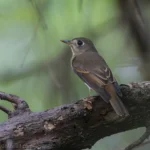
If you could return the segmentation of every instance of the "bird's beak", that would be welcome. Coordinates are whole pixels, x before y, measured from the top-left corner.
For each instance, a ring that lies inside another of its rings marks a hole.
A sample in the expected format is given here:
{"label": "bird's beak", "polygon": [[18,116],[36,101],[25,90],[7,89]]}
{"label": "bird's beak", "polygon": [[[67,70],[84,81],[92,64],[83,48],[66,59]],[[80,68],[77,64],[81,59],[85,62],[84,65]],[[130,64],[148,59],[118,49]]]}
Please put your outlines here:
{"label": "bird's beak", "polygon": [[71,41],[69,40],[59,40],[62,42],[69,45],[71,44]]}

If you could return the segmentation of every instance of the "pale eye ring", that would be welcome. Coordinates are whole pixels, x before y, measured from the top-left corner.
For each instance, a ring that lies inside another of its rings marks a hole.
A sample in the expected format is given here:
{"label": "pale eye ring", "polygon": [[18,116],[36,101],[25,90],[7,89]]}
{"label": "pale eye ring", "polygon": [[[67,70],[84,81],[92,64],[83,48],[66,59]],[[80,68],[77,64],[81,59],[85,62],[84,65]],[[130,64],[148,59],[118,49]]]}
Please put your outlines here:
{"label": "pale eye ring", "polygon": [[83,46],[84,45],[83,41],[79,40],[77,40],[77,45],[79,46]]}

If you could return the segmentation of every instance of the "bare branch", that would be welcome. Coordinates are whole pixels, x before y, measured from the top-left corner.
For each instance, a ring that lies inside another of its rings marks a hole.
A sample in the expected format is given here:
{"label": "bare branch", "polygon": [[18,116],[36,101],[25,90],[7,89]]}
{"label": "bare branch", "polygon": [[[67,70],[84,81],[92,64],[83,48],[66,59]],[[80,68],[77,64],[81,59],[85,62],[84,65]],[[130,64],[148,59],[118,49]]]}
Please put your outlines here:
{"label": "bare branch", "polygon": [[144,82],[140,83],[131,83],[130,86],[122,85],[121,88],[123,95],[122,99],[124,103],[130,112],[130,116],[126,118],[122,118],[116,115],[112,108],[110,104],[105,103],[99,96],[91,97],[92,107],[88,107],[84,100],[77,101],[76,103],[61,106],[42,112],[37,112],[25,111],[21,114],[15,115],[7,121],[0,124],[0,144],[3,145],[9,138],[13,139],[13,145],[14,149],[17,148],[22,150],[26,149],[47,149],[52,150],[73,149],[78,150],[92,147],[93,144],[100,139],[110,135],[115,134],[140,127],[146,127],[149,119],[150,111],[149,113],[150,105],[150,94],[148,94],[150,90],[150,82]]}
{"label": "bare branch", "polygon": [[4,112],[9,116],[11,113],[11,111],[3,106],[0,105],[0,110]]}
{"label": "bare branch", "polygon": [[26,112],[30,112],[29,106],[28,105],[24,100],[19,97],[12,94],[7,94],[3,92],[0,92],[0,100],[5,100],[14,104],[14,109],[15,109],[14,111],[10,111],[6,108],[2,106],[0,106],[0,109],[6,113],[7,113],[9,118],[19,115],[20,115]]}
{"label": "bare branch", "polygon": [[147,127],[145,133],[136,141],[131,144],[124,149],[127,150],[131,150],[136,147],[137,147],[147,139],[150,135],[150,127]]}
{"label": "bare branch", "polygon": [[20,102],[25,101],[17,96],[11,94],[7,94],[3,92],[0,92],[0,99],[2,100],[6,100],[12,103],[17,104],[22,103]]}

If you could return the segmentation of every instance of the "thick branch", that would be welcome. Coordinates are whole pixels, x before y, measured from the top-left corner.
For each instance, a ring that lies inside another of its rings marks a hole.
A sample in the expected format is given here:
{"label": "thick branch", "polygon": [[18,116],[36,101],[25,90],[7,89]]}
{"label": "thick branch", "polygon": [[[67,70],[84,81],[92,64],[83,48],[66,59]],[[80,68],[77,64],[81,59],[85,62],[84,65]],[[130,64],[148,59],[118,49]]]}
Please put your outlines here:
{"label": "thick branch", "polygon": [[22,115],[19,114],[5,122],[0,124],[0,141],[1,145],[6,145],[6,141],[9,139],[13,139],[13,147],[20,149],[47,149],[51,150],[68,149],[75,149],[79,150],[85,148],[90,148],[94,143],[100,139],[110,135],[115,134],[140,127],[146,126],[150,116],[150,82],[140,83],[141,84],[134,83],[130,84],[130,87],[122,84],[121,88],[123,95],[122,99],[125,104],[129,110],[131,116],[126,118],[121,118],[117,116],[110,105],[106,103],[97,96],[95,97],[91,97],[92,105],[92,109],[82,100],[75,103],[61,106],[42,112],[31,112],[26,109],[24,114]]}

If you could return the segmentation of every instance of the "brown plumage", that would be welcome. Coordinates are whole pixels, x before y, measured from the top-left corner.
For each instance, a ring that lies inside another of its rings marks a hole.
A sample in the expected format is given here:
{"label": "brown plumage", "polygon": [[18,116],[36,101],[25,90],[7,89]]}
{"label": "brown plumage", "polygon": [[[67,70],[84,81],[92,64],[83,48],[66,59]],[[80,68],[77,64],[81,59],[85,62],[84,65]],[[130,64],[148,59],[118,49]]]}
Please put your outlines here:
{"label": "brown plumage", "polygon": [[92,42],[88,39],[84,38],[75,38],[75,39],[68,41],[64,40],[63,42],[68,44],[71,47],[73,55],[72,60],[72,68],[77,75],[92,89],[96,91],[102,98],[105,102],[110,102],[112,106],[116,113],[120,116],[126,116],[130,114],[128,112],[118,95],[121,96],[121,92],[118,85],[116,80],[115,80],[111,71],[104,59],[98,53]]}

